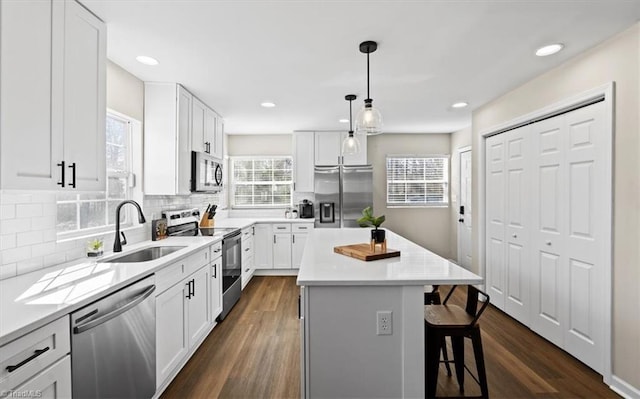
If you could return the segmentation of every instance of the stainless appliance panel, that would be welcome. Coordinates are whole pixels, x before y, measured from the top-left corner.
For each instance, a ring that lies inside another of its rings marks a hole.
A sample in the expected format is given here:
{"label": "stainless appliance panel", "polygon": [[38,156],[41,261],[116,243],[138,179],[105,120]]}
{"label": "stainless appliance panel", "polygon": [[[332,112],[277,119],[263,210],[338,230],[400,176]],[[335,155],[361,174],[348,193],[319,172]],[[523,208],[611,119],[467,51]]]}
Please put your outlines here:
{"label": "stainless appliance panel", "polygon": [[223,308],[218,320],[221,321],[225,318],[235,304],[239,300],[241,293],[242,254],[242,237],[239,229],[234,229],[237,231],[224,236],[222,243],[222,266],[223,288]]}
{"label": "stainless appliance panel", "polygon": [[191,192],[218,192],[222,190],[222,161],[205,153],[192,151],[191,174]]}
{"label": "stainless appliance panel", "polygon": [[71,340],[72,360],[72,395],[77,398],[134,398],[152,397],[155,392],[156,360],[155,295],[155,277],[152,275],[126,287],[71,314],[72,336]]}
{"label": "stainless appliance panel", "polygon": [[[333,167],[315,167],[314,182],[315,202],[317,205],[315,208],[315,228],[322,228],[327,227],[336,228],[340,228],[340,216],[341,212],[340,199],[340,168],[337,166]],[[333,203],[333,218],[322,212],[327,210]]]}
{"label": "stainless appliance panel", "polygon": [[373,168],[368,164],[363,166],[343,166],[341,179],[342,183],[341,197],[342,215],[342,227],[359,227],[357,221],[362,215],[362,210],[368,206],[373,207],[373,180],[372,176]]}

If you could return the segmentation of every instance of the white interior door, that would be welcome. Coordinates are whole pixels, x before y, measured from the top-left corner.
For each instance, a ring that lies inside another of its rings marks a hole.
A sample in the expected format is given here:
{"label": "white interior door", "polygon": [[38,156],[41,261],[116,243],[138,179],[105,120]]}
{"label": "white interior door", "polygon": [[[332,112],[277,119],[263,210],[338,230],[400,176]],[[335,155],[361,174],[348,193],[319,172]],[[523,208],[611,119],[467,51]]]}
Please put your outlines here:
{"label": "white interior door", "polygon": [[504,295],[505,289],[505,245],[504,241],[505,227],[505,189],[504,185],[505,179],[505,148],[504,144],[505,134],[488,137],[486,143],[486,249],[486,288],[491,298],[491,303],[500,309],[504,309],[505,299]]}
{"label": "white interior door", "polygon": [[460,265],[470,270],[472,263],[472,153],[470,149],[460,153],[460,159],[459,210],[457,230],[458,234],[458,254],[457,258]]}

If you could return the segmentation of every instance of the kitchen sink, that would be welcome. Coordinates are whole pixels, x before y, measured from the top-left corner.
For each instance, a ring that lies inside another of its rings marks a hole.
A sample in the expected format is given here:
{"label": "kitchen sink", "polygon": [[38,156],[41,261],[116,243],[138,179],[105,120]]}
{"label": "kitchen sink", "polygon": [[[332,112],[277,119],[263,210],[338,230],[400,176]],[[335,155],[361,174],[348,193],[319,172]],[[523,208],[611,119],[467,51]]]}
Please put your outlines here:
{"label": "kitchen sink", "polygon": [[124,263],[145,262],[154,260],[163,257],[181,249],[185,248],[185,246],[158,246],[154,247],[149,247],[138,250],[125,255],[105,260],[102,262],[109,263]]}

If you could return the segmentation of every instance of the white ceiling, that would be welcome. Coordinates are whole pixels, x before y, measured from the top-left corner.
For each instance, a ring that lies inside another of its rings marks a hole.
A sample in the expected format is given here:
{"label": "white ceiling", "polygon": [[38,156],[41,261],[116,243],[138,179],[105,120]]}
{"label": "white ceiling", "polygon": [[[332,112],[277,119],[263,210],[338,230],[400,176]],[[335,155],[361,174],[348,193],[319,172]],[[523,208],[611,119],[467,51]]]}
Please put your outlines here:
{"label": "white ceiling", "polygon": [[[225,128],[228,133],[289,133],[295,130],[345,130],[338,119],[348,117],[348,103],[343,96],[352,93],[359,95],[354,104],[354,116],[366,95],[366,56],[359,52],[359,42],[373,40],[379,43],[378,50],[371,55],[371,96],[384,117],[384,132],[417,133],[453,132],[471,124],[472,110],[632,25],[640,19],[640,0],[377,0],[323,0],[227,0],[82,0],[84,4],[106,22],[108,27],[108,58],[143,80],[179,82],[225,117]],[[534,52],[540,45],[563,42],[566,50],[549,57],[535,57]],[[139,54],[158,58],[160,65],[151,68],[134,60]],[[456,101],[466,101],[471,105],[465,109],[454,110],[449,106]],[[266,109],[258,105],[265,100],[276,102],[277,108]]]}

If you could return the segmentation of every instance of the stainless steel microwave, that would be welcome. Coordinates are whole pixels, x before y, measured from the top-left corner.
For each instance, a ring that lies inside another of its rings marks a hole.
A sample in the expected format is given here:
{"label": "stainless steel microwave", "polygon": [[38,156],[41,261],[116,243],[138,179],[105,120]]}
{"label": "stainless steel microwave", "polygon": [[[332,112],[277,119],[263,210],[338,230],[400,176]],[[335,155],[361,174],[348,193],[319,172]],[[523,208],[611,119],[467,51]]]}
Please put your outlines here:
{"label": "stainless steel microwave", "polygon": [[222,160],[213,157],[208,154],[201,152],[192,151],[191,168],[191,192],[218,192],[222,190],[223,178]]}

